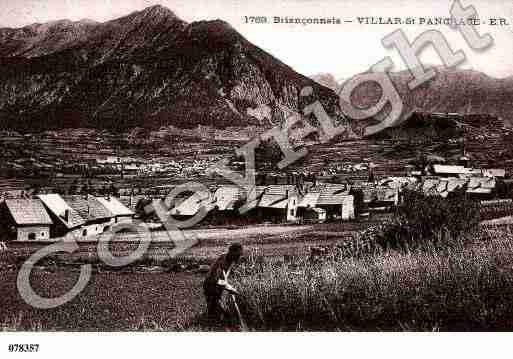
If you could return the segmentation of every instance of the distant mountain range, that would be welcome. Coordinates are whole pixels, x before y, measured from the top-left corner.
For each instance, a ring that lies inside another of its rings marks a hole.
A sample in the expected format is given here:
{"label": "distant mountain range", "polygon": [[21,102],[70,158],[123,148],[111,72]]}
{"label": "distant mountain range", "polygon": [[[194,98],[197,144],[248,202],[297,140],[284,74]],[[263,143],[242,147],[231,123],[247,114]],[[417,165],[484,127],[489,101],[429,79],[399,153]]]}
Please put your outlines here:
{"label": "distant mountain range", "polygon": [[[389,74],[403,102],[405,116],[413,111],[471,114],[488,114],[500,117],[506,127],[513,127],[513,77],[502,79],[493,78],[477,71],[469,70],[447,69],[443,67],[435,67],[437,74],[433,79],[413,90],[408,89],[408,83],[413,77],[409,71],[393,72]],[[372,83],[366,83],[356,88],[353,94],[353,100],[356,104],[365,107],[375,103],[381,95],[380,87]],[[335,76],[329,74],[313,75],[313,79],[329,87],[338,93],[342,84],[333,81]]]}
{"label": "distant mountain range", "polygon": [[[6,28],[0,30],[0,129],[28,131],[83,127],[124,130],[136,127],[157,128],[170,125],[181,128],[194,128],[200,125],[222,128],[228,127],[267,126],[282,120],[290,113],[299,112],[307,104],[318,98],[329,114],[338,119],[342,118],[337,94],[337,81],[330,73],[310,78],[304,76],[248,41],[226,22],[219,20],[188,23],[180,19],[170,10],[161,6],[154,6],[118,19],[102,23],[86,20],[74,22],[66,20],[31,25],[16,29]],[[406,86],[412,75],[407,71],[392,73],[392,78],[405,104],[405,114],[413,111],[432,112],[488,113],[499,116],[508,123],[513,119],[513,78],[493,79],[479,72],[438,68],[437,77],[411,92]],[[355,90],[354,100],[361,105],[369,104],[380,96],[380,88],[368,83]],[[303,98],[298,94],[307,85],[314,89],[312,97]]]}
{"label": "distant mountain range", "polygon": [[[279,113],[295,112],[318,98],[332,116],[340,116],[337,95],[331,90],[298,73],[269,54],[249,42],[227,23],[221,20],[186,23],[165,7],[154,6],[121,18],[103,23],[86,20],[75,22],[64,20],[41,24],[35,24],[18,29],[4,28],[0,32],[0,128],[27,131],[80,127],[92,127],[102,129],[125,129],[139,126],[157,128],[166,124],[189,129],[201,124],[221,128],[228,126],[266,125]],[[308,98],[299,97],[299,91],[307,85],[314,89],[313,95]]]}

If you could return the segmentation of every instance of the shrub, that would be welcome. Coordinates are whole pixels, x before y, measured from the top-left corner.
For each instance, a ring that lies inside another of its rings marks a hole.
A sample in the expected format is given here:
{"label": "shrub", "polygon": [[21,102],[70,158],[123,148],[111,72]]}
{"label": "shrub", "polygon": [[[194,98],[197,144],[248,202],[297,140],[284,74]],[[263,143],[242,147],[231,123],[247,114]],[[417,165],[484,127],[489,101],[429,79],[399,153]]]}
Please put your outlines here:
{"label": "shrub", "polygon": [[465,188],[450,194],[446,199],[439,196],[431,196],[415,191],[404,191],[401,204],[397,207],[392,220],[384,225],[376,240],[382,246],[386,248],[393,248],[408,249],[429,246],[441,247],[454,245],[459,243],[479,227],[480,215],[479,202],[470,198],[466,193]]}

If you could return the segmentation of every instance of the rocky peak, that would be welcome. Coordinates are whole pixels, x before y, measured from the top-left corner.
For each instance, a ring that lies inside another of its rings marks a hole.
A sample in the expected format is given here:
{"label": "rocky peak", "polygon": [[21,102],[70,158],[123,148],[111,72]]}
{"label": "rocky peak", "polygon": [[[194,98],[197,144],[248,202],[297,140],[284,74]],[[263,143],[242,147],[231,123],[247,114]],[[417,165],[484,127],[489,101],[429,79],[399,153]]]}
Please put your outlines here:
{"label": "rocky peak", "polygon": [[312,86],[318,98],[326,104],[330,113],[334,113],[337,99],[334,93],[306,78],[248,41],[227,22],[220,20],[186,23],[165,7],[158,5],[107,22],[94,24],[77,34],[56,29],[52,36],[34,36],[29,40],[24,38],[0,40],[0,58],[10,56],[15,57],[5,61],[3,80],[6,86],[0,89],[0,127],[23,129],[77,127],[118,128],[175,126],[189,129],[203,124],[214,127],[245,126],[260,123],[251,110],[263,105],[275,105],[288,111],[300,111],[299,91],[305,86]]}
{"label": "rocky peak", "polygon": [[167,8],[161,5],[155,5],[146,8],[140,11],[134,12],[123,18],[118,20],[126,20],[135,21],[133,20],[142,21],[148,21],[154,22],[163,20],[183,22],[174,12]]}

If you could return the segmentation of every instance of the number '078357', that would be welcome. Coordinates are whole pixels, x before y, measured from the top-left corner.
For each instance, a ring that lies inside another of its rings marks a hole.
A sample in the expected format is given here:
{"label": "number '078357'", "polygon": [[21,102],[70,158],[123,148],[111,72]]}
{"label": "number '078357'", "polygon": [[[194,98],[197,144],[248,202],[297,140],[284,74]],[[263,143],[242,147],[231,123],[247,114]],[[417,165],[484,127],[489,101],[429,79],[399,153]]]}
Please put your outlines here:
{"label": "number '078357'", "polygon": [[27,353],[34,352],[39,352],[39,344],[9,344],[8,347],[8,351],[12,353],[15,352],[20,352],[18,353],[27,352]]}

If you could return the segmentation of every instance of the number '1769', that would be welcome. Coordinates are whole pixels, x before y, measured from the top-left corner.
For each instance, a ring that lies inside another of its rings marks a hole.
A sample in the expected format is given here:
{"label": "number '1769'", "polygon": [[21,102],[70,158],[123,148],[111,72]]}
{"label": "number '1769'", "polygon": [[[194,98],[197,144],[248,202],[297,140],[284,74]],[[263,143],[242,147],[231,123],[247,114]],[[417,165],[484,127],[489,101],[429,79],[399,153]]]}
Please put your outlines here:
{"label": "number '1769'", "polygon": [[264,24],[268,22],[267,19],[267,17],[263,16],[244,16],[244,22],[248,24]]}

